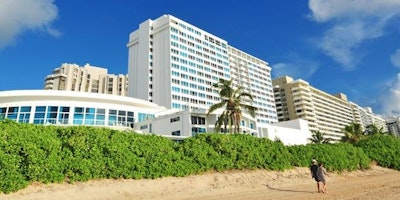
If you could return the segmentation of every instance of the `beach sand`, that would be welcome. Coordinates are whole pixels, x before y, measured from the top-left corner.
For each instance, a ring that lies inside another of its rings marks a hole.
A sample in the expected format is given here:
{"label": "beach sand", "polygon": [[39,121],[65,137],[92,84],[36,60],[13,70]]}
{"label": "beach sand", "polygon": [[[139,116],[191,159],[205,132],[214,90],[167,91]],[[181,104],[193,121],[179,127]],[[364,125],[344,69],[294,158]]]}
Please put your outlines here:
{"label": "beach sand", "polygon": [[230,171],[221,173],[213,172],[181,178],[171,177],[149,180],[96,180],[71,184],[66,183],[60,184],[43,184],[35,183],[15,193],[7,194],[0,194],[0,199],[5,200],[68,200],[72,199],[78,200],[150,200],[238,200],[295,199],[299,200],[320,199],[382,199],[387,200],[400,199],[400,171],[374,166],[370,170],[340,173],[330,173],[328,179],[328,194],[317,193],[316,184],[310,175],[308,168],[297,168],[281,172],[262,170]]}

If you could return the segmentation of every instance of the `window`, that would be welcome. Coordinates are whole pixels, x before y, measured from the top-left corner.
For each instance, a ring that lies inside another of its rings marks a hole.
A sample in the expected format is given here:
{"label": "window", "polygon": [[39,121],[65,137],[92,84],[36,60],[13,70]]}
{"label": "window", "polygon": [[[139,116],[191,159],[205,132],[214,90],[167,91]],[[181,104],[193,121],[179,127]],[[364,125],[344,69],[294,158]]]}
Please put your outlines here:
{"label": "window", "polygon": [[7,118],[13,120],[17,120],[17,116],[19,108],[20,107],[9,107],[8,109]]}
{"label": "window", "polygon": [[180,92],[180,88],[178,87],[172,86],[172,91],[175,92]]}
{"label": "window", "polygon": [[152,114],[138,113],[138,122],[144,121],[149,119],[153,119],[154,117],[154,115]]}
{"label": "window", "polygon": [[176,103],[172,103],[172,107],[174,108],[181,109],[182,105],[181,107],[181,104]]}
{"label": "window", "polygon": [[182,93],[185,94],[189,94],[189,90],[187,89],[182,89]]}
{"label": "window", "polygon": [[190,95],[195,96],[197,96],[198,93],[194,91],[190,91]]}
{"label": "window", "polygon": [[179,116],[177,117],[171,118],[170,121],[171,123],[175,122],[180,121],[180,117]]}
{"label": "window", "polygon": [[105,125],[105,109],[101,109],[99,107],[96,111],[95,122],[96,125]]}
{"label": "window", "polygon": [[118,125],[126,126],[126,111],[119,110],[118,113]]}
{"label": "window", "polygon": [[30,114],[31,108],[30,106],[24,106],[26,107],[21,107],[20,110],[18,122],[25,123],[29,123]]}
{"label": "window", "polygon": [[141,127],[140,125],[140,130],[143,130],[148,128],[148,125],[142,125]]}
{"label": "window", "polygon": [[58,123],[64,124],[68,124],[69,115],[70,107],[62,107],[64,106],[60,107],[60,109],[58,119]]}
{"label": "window", "polygon": [[111,110],[110,108],[109,113],[108,124],[109,126],[113,126],[117,125],[117,110]]}
{"label": "window", "polygon": [[46,107],[44,106],[37,106],[35,110],[34,120],[34,124],[44,124],[45,116]]}
{"label": "window", "polygon": [[127,114],[127,126],[133,128],[134,124],[134,112],[132,112],[128,111]]}
{"label": "window", "polygon": [[88,125],[94,125],[95,123],[95,108],[86,108],[85,111],[85,123],[83,124]]}
{"label": "window", "polygon": [[205,117],[193,116],[191,116],[191,124],[204,125],[205,125]]}
{"label": "window", "polygon": [[250,123],[250,127],[251,129],[255,129],[254,126],[254,124],[252,123]]}
{"label": "window", "polygon": [[1,119],[5,118],[7,107],[1,107],[0,110],[0,119]]}
{"label": "window", "polygon": [[84,114],[84,108],[82,107],[75,107],[74,111],[74,115],[73,124],[77,125],[81,125],[83,124]]}
{"label": "window", "polygon": [[48,106],[47,108],[46,123],[54,124],[58,123],[57,122],[58,106]]}
{"label": "window", "polygon": [[206,132],[206,128],[200,127],[192,127],[192,136],[194,136],[200,133],[205,133]]}
{"label": "window", "polygon": [[189,83],[185,81],[181,81],[181,85],[184,86],[188,87],[189,85]]}
{"label": "window", "polygon": [[173,131],[171,134],[171,135],[176,136],[180,136],[181,134],[180,130],[176,131]]}

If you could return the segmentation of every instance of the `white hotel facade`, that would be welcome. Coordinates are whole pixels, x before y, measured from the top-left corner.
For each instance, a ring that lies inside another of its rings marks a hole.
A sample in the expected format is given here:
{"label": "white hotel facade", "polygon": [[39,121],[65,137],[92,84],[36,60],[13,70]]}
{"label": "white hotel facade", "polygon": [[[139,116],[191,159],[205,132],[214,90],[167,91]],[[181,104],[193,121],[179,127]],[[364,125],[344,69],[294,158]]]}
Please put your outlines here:
{"label": "white hotel facade", "polygon": [[129,50],[128,73],[130,79],[128,87],[128,96],[149,101],[167,108],[185,110],[196,110],[205,111],[212,105],[219,101],[218,91],[211,86],[220,79],[233,79],[235,86],[242,86],[255,97],[253,105],[258,108],[256,119],[258,124],[272,124],[278,122],[273,93],[271,77],[270,73],[271,69],[266,62],[228,45],[227,41],[209,33],[170,15],[164,15],[154,20],[148,20],[140,24],[138,29],[130,34],[127,46]]}

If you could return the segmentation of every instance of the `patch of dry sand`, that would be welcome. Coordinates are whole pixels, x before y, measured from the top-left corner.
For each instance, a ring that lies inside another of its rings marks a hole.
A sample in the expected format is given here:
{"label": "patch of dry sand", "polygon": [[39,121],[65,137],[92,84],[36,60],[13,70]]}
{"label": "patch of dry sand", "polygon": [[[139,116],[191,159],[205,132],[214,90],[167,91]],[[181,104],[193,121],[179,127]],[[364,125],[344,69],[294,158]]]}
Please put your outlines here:
{"label": "patch of dry sand", "polygon": [[317,193],[316,184],[311,177],[308,168],[298,168],[282,172],[276,172],[263,170],[245,171],[234,171],[219,173],[209,173],[181,178],[171,177],[152,180],[96,180],[83,183],[65,184],[33,184],[26,188],[15,193],[9,194],[0,194],[0,199],[11,200],[68,200],[72,199],[81,200],[109,200],[113,199],[124,200],[140,199],[165,200],[239,200],[250,199],[254,200],[277,199],[296,199],[300,200],[319,199],[383,199],[387,200],[396,199],[400,199],[400,171],[397,171],[376,166],[369,170],[337,174],[338,173],[331,173],[328,178],[328,194],[323,194]]}

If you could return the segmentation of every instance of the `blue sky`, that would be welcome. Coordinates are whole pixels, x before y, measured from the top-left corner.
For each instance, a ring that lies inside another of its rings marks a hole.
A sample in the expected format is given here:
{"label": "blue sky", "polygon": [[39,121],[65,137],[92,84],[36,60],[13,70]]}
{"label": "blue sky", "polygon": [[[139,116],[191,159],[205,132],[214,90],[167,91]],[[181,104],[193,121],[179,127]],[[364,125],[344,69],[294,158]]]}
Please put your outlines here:
{"label": "blue sky", "polygon": [[372,107],[375,113],[386,115],[400,115],[400,0],[248,0],[244,1],[220,0],[187,1],[179,0],[13,0],[0,0],[0,67],[1,71],[0,90],[43,89],[44,77],[63,63],[74,63],[82,66],[87,63],[100,67],[108,68],[110,74],[127,74],[128,51],[126,45],[128,41],[129,33],[137,29],[140,23],[148,19],[155,19],[164,14],[170,14],[226,40],[231,45],[268,62],[272,68],[272,77],[287,75],[307,81],[313,86],[331,94],[342,92],[352,101],[363,107]]}

